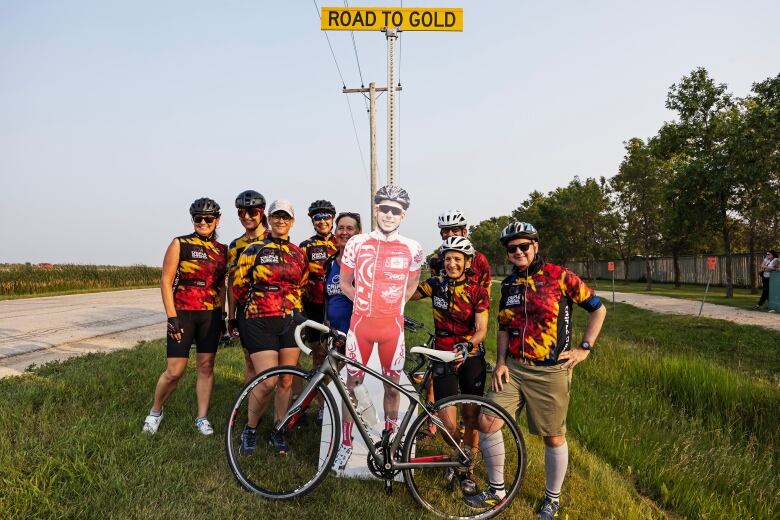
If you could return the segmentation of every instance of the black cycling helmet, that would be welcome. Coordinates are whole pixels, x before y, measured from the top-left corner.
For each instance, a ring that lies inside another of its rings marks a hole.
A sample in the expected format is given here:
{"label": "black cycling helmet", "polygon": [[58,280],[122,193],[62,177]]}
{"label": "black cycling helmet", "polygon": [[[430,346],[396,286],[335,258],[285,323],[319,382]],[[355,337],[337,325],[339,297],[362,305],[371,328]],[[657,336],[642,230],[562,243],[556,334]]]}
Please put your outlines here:
{"label": "black cycling helmet", "polygon": [[235,200],[235,204],[236,208],[266,208],[266,201],[263,195],[256,191],[252,190],[246,190],[239,194]]}
{"label": "black cycling helmet", "polygon": [[211,214],[219,216],[220,214],[220,207],[218,203],[212,199],[203,197],[196,200],[191,204],[190,209],[190,215],[203,214]]}
{"label": "black cycling helmet", "polygon": [[312,202],[308,209],[308,216],[312,216],[319,213],[327,213],[332,215],[336,215],[336,210],[334,206],[330,201],[326,200],[317,200]]}
{"label": "black cycling helmet", "polygon": [[404,210],[407,210],[410,205],[410,198],[405,189],[395,185],[387,185],[378,189],[374,197],[374,203],[377,204],[385,200],[394,201],[400,204]]}
{"label": "black cycling helmet", "polygon": [[501,232],[500,237],[501,244],[506,244],[510,241],[517,238],[526,238],[538,241],[538,233],[534,226],[528,223],[515,221],[506,226]]}

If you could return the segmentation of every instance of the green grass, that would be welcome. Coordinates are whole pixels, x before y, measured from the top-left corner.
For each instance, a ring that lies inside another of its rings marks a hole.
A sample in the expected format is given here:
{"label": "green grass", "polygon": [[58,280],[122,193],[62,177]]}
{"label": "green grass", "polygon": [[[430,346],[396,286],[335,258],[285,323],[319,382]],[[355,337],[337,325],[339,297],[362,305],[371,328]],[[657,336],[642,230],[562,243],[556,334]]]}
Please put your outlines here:
{"label": "green grass", "polygon": [[[627,283],[616,279],[615,284],[615,291],[656,295],[696,301],[702,301],[706,287],[702,285],[683,285],[677,289],[673,284],[661,283],[653,283],[651,291],[646,291],[646,283],[632,282]],[[760,288],[756,294],[751,294],[750,289],[742,288],[733,288],[734,296],[730,299],[725,297],[725,288],[710,285],[705,302],[714,304],[725,305],[745,309],[752,309],[757,303],[760,296]],[[612,280],[597,280],[595,284],[591,283],[601,296],[611,301]]]}
{"label": "green grass", "polygon": [[50,268],[43,268],[31,265],[13,264],[0,264],[0,300],[36,296],[49,296],[113,290],[159,286],[161,273],[161,268],[141,265],[127,266],[112,266],[57,264]]}
{"label": "green grass", "polygon": [[[570,466],[562,496],[568,518],[774,518],[780,499],[778,461],[780,429],[780,334],[716,320],[661,315],[619,304],[610,311],[596,351],[575,372],[569,419]],[[157,435],[150,437],[140,434],[141,422],[150,405],[153,386],[164,365],[164,344],[159,341],[109,355],[90,355],[40,367],[20,377],[0,381],[0,518],[247,518],[259,515],[269,519],[428,518],[399,483],[392,498],[384,496],[382,482],[339,479],[330,475],[319,489],[299,501],[281,503],[264,501],[243,491],[229,472],[222,446],[228,408],[242,386],[243,362],[240,348],[226,348],[218,353],[211,418],[217,433],[211,438],[201,438],[194,429],[194,372],[191,368],[166,406],[166,417]],[[529,435],[521,417],[528,447],[529,467],[523,490],[505,518],[530,519],[544,490],[543,449],[540,439]],[[410,303],[408,313],[431,324],[429,301]],[[495,360],[495,331],[491,330],[488,343],[489,361]],[[581,331],[586,313],[576,310],[575,327]]]}
{"label": "green grass", "polygon": [[[418,507],[402,484],[396,484],[393,497],[385,496],[381,481],[347,480],[329,476],[320,488],[298,502],[269,502],[244,492],[230,474],[222,447],[228,408],[242,386],[243,362],[240,348],[226,348],[218,353],[211,418],[217,431],[211,439],[198,436],[192,423],[195,411],[192,365],[166,407],[166,418],[154,438],[140,434],[141,422],[150,405],[153,386],[164,365],[164,345],[159,340],[109,355],[91,355],[41,367],[20,377],[0,380],[0,491],[0,515],[4,518],[211,518],[322,519],[366,518],[379,519],[431,518]],[[572,461],[567,494],[569,518],[661,518],[653,503],[639,495],[628,480],[572,440]],[[530,463],[525,486],[506,518],[531,519],[544,489],[541,442],[529,438]]]}

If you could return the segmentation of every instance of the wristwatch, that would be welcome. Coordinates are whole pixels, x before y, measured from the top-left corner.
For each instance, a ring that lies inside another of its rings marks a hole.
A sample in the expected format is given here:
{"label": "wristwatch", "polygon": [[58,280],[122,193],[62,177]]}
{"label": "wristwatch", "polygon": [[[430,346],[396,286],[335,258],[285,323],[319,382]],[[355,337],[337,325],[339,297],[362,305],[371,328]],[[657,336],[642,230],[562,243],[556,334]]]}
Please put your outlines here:
{"label": "wristwatch", "polygon": [[584,350],[589,351],[592,349],[592,345],[588,342],[587,341],[583,341],[578,347]]}

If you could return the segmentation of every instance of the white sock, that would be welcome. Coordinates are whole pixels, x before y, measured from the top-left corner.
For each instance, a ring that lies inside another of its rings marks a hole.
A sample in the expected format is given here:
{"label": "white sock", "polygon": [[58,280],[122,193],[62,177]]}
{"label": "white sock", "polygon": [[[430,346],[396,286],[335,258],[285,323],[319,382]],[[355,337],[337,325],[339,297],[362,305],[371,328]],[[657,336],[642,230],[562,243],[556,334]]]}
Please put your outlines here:
{"label": "white sock", "polygon": [[492,433],[487,433],[479,432],[479,446],[486,464],[489,484],[492,489],[499,498],[503,498],[506,494],[504,483],[505,447],[502,431],[500,429]]}
{"label": "white sock", "polygon": [[555,502],[559,501],[562,486],[568,466],[568,444],[564,441],[563,445],[553,448],[545,445],[545,463],[546,485],[546,495],[548,499]]}

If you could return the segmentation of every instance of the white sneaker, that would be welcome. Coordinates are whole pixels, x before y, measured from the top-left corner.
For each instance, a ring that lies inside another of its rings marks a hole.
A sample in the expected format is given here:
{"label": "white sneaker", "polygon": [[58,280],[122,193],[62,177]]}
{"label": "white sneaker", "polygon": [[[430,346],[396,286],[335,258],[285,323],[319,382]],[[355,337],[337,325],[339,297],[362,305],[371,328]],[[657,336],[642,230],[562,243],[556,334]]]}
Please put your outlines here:
{"label": "white sneaker", "polygon": [[352,446],[341,444],[338,451],[333,464],[333,469],[336,471],[342,471],[345,469],[353,451]]}
{"label": "white sneaker", "polygon": [[163,411],[161,410],[159,416],[149,415],[145,418],[144,423],[142,428],[142,432],[152,434],[152,435],[156,433],[163,418]]}
{"label": "white sneaker", "polygon": [[204,418],[200,418],[195,420],[195,425],[198,430],[202,435],[207,436],[212,435],[214,432],[212,425],[205,416]]}

